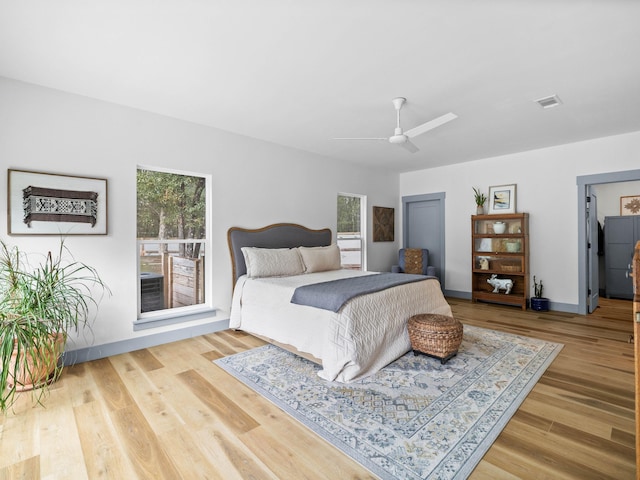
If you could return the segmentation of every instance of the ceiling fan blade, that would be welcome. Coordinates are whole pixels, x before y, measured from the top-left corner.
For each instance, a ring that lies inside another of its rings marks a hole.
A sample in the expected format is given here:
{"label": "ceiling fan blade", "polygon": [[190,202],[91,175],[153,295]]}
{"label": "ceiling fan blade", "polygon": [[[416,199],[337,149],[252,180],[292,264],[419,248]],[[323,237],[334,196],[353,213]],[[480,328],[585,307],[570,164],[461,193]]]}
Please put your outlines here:
{"label": "ceiling fan blade", "polygon": [[415,153],[419,151],[418,147],[416,146],[408,140],[403,143],[401,143],[395,144],[405,149],[411,153]]}
{"label": "ceiling fan blade", "polygon": [[388,138],[373,137],[341,137],[339,138],[332,138],[335,140],[381,140],[388,141]]}
{"label": "ceiling fan blade", "polygon": [[455,114],[450,112],[418,126],[411,129],[403,133],[408,137],[412,138],[442,125],[457,118]]}

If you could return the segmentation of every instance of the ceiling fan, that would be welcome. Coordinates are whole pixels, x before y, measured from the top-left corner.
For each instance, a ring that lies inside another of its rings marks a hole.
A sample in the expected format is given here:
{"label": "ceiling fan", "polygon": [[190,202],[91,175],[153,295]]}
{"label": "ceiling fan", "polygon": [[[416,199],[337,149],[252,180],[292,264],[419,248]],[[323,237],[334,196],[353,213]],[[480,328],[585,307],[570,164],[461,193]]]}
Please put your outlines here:
{"label": "ceiling fan", "polygon": [[407,99],[403,97],[398,97],[391,100],[396,110],[397,122],[394,134],[390,137],[374,138],[334,138],[337,140],[374,140],[378,141],[383,140],[404,148],[413,154],[419,150],[410,140],[410,139],[427,132],[450,121],[458,117],[451,112],[424,123],[404,132],[400,125],[400,110]]}

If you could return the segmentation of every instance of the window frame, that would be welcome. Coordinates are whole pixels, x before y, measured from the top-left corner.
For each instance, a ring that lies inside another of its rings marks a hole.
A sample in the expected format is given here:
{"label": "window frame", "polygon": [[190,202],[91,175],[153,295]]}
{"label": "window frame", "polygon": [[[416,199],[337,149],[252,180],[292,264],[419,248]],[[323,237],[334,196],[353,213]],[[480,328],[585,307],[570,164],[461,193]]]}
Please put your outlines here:
{"label": "window frame", "polygon": [[[355,238],[360,239],[360,263],[361,267],[360,270],[365,271],[367,270],[367,215],[367,195],[342,192],[338,192],[336,199],[341,196],[358,198],[360,201],[360,236]],[[354,239],[354,237],[342,237],[339,234],[337,224],[337,217],[336,220],[336,243],[341,239]]]}
{"label": "window frame", "polygon": [[[143,170],[185,176],[205,178],[205,226],[204,230],[205,238],[201,239],[154,239],[142,240],[137,238],[137,219],[136,223],[136,269],[137,303],[136,318],[134,322],[134,330],[166,325],[173,323],[184,322],[215,314],[216,310],[213,304],[212,293],[212,269],[211,265],[212,251],[212,175],[168,168],[145,165],[136,165],[136,178],[139,170]],[[140,256],[141,246],[145,244],[178,244],[181,243],[201,243],[204,247],[204,263],[203,267],[204,273],[204,302],[199,304],[145,312],[141,312],[141,305]],[[137,210],[137,197],[138,193],[136,184],[136,212]]]}

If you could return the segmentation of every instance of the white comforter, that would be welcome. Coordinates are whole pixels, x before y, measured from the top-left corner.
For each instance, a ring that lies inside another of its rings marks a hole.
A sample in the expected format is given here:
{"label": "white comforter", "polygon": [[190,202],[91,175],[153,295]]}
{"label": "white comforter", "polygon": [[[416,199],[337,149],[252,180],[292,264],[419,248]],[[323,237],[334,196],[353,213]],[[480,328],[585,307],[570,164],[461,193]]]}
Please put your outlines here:
{"label": "white comforter", "polygon": [[309,353],[322,361],[321,377],[330,381],[349,382],[372,374],[411,349],[406,323],[412,315],[423,313],[436,313],[451,316],[451,310],[441,291],[439,282],[434,278],[395,287],[378,292],[357,297],[345,304],[338,313],[313,307],[291,304],[290,300],[296,287],[308,284],[373,273],[349,270],[328,271],[294,276],[251,279],[244,276],[239,279],[234,290],[229,327],[264,336],[276,341],[294,346],[299,351]]}

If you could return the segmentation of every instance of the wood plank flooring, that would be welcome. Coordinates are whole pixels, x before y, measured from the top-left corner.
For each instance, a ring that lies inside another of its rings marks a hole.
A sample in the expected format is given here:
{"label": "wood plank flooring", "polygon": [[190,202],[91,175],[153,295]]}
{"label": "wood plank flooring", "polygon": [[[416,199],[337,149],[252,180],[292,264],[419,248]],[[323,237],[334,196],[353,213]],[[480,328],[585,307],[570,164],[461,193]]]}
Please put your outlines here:
{"label": "wood plank flooring", "polygon": [[[213,364],[212,360],[261,345],[263,341],[241,332],[225,331],[69,367],[44,400],[45,407],[31,405],[29,395],[23,394],[12,413],[0,418],[0,479],[333,479],[371,479],[369,472]],[[601,299],[602,307],[589,316],[553,312],[541,313],[487,304],[473,304],[465,300],[449,299],[456,317],[464,323],[563,343],[565,346],[470,477],[474,479],[635,479],[634,373],[631,302]]]}

